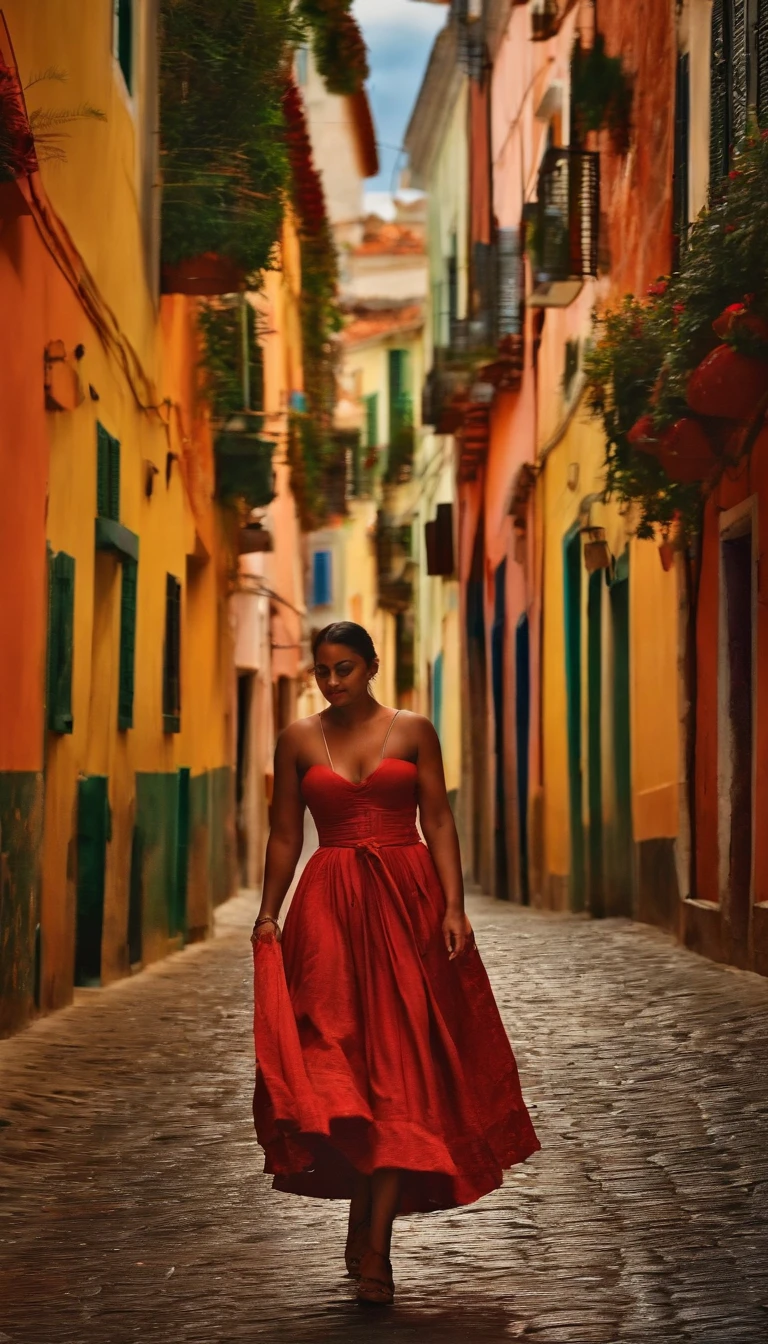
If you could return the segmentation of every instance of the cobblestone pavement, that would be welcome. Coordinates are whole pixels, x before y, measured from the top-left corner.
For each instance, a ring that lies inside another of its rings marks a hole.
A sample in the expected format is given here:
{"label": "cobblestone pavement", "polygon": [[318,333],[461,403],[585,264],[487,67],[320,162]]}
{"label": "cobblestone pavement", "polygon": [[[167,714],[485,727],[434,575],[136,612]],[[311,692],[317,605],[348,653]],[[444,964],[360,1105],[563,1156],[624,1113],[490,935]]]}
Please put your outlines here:
{"label": "cobblestone pavement", "polygon": [[394,1254],[399,1299],[394,1311],[375,1314],[358,1308],[342,1269],[344,1206],[272,1194],[251,1126],[250,957],[247,936],[253,903],[240,898],[221,910],[217,937],[108,990],[81,992],[75,1006],[0,1046],[0,1344],[129,1344],[130,1340],[183,1344],[250,1341],[453,1344],[530,1337],[545,1344],[766,1343],[768,1292],[768,983],[694,958],[654,931],[624,922],[599,923],[529,912],[473,897],[470,911],[518,1057],[544,1150],[475,1208],[398,1222]]}

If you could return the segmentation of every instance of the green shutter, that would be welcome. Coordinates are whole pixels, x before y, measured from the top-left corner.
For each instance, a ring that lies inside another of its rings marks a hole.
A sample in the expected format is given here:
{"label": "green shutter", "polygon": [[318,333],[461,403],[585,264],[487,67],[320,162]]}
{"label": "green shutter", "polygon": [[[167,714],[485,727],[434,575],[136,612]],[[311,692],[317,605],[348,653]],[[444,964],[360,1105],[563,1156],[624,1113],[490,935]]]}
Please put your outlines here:
{"label": "green shutter", "polygon": [[717,195],[722,180],[728,170],[729,150],[731,130],[730,119],[730,73],[731,61],[730,0],[714,0],[711,21],[710,106],[710,195]]}
{"label": "green shutter", "polygon": [[97,424],[97,516],[119,522],[120,512],[120,442],[106,431],[102,425]]}
{"label": "green shutter", "polygon": [[51,557],[49,564],[49,607],[47,693],[47,722],[50,730],[59,733],[71,733],[73,729],[72,700],[75,562],[73,557],[61,552]]}
{"label": "green shutter", "polygon": [[163,670],[163,728],[166,733],[178,732],[180,728],[180,666],[181,644],[181,583],[169,573],[166,577],[166,606],[165,639]]}
{"label": "green shutter", "polygon": [[76,937],[75,958],[75,984],[79,986],[92,986],[101,982],[101,956],[105,887],[106,849],[111,836],[111,816],[108,798],[108,779],[104,776],[80,777],[78,784],[77,855]]}
{"label": "green shutter", "polygon": [[379,439],[378,422],[378,393],[369,394],[365,399],[366,407],[366,445],[369,450],[378,446]]}
{"label": "green shutter", "polygon": [[731,143],[737,142],[745,135],[747,115],[747,35],[746,12],[747,0],[730,0],[731,6],[732,39],[731,54],[732,65],[731,78]]}
{"label": "green shutter", "polygon": [[135,561],[124,561],[122,569],[119,681],[118,714],[118,726],[121,731],[133,728],[133,717],[136,623],[137,613],[137,579],[138,567]]}
{"label": "green shutter", "polygon": [[390,433],[389,438],[390,444],[394,441],[405,426],[412,424],[412,402],[410,394],[408,350],[389,350]]}
{"label": "green shutter", "polygon": [[129,92],[133,94],[133,0],[117,0],[117,26],[118,60]]}
{"label": "green shutter", "polygon": [[758,0],[758,13],[756,29],[757,89],[757,109],[758,119],[762,127],[768,126],[768,0]]}

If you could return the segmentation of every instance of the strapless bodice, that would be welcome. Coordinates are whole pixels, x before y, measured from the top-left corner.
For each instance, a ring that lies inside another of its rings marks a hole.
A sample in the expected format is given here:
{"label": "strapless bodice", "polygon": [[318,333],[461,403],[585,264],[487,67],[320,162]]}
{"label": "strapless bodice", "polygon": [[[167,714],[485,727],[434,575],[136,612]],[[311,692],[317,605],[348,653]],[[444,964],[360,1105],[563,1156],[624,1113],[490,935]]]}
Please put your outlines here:
{"label": "strapless bodice", "polygon": [[367,778],[359,783],[349,781],[325,765],[312,765],[301,780],[301,792],[317,827],[320,847],[354,847],[371,840],[378,846],[401,846],[419,844],[420,839],[416,826],[417,796],[416,787],[417,769],[414,763],[387,756]]}

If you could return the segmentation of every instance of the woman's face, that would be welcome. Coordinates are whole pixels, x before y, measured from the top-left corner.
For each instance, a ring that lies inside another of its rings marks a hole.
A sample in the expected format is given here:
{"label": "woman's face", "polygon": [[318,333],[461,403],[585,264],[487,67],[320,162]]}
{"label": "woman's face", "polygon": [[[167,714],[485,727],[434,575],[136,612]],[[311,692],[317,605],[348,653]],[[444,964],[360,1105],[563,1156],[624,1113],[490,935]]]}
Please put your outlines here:
{"label": "woman's face", "polygon": [[377,669],[376,661],[368,665],[363,657],[348,646],[323,642],[317,649],[314,671],[318,688],[332,706],[349,705],[367,693],[369,680]]}

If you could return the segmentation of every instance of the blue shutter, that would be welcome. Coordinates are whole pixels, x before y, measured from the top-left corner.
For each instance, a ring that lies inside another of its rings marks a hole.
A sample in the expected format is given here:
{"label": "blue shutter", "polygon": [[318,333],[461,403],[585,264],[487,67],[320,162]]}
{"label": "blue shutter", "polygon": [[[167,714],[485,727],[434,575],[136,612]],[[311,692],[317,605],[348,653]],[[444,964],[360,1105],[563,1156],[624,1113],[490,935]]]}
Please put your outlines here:
{"label": "blue shutter", "polygon": [[314,551],[313,558],[312,592],[313,594],[313,606],[329,606],[332,601],[331,564],[331,551]]}

